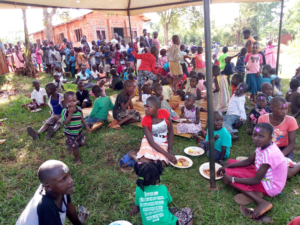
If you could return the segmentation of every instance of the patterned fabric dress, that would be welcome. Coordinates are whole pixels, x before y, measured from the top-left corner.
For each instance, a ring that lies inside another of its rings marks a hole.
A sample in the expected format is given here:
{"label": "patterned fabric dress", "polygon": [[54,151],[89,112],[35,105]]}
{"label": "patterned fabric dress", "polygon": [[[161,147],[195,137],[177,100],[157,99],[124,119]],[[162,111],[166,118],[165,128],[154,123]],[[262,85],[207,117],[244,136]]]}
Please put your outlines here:
{"label": "patterned fabric dress", "polygon": [[[155,143],[159,145],[163,150],[167,151],[168,147],[167,138],[167,134],[168,126],[165,120],[163,120],[163,121],[157,124],[152,124],[152,135]],[[141,158],[144,157],[151,160],[160,160],[165,161],[168,165],[169,161],[163,154],[162,154],[157,151],[153,148],[151,147],[146,137],[145,135],[142,140],[141,146],[139,151],[137,154],[137,158]]]}
{"label": "patterned fabric dress", "polygon": [[166,100],[162,100],[161,103],[161,109],[165,109],[171,114],[170,117],[171,115],[171,120],[174,121],[178,121],[180,118],[180,116],[174,111]]}
{"label": "patterned fabric dress", "polygon": [[[186,93],[190,93],[195,95],[197,98],[197,89],[199,89],[201,94],[201,91],[199,87],[195,86],[197,87],[195,88],[188,87]],[[199,107],[200,105],[200,100],[196,100],[195,103],[196,107]]]}
{"label": "patterned fabric dress", "polygon": [[[230,97],[229,93],[228,86],[227,76],[223,75],[218,75],[216,78],[219,85],[219,92],[213,93],[213,100],[214,110],[217,110],[221,112],[226,112],[227,110],[228,100],[229,102]],[[213,87],[215,90],[214,84],[213,82]]]}
{"label": "patterned fabric dress", "polygon": [[[177,132],[178,134],[183,133],[197,133],[201,131],[202,130],[201,125],[200,119],[198,124],[192,123],[179,123],[177,126]],[[196,121],[196,107],[194,107],[190,110],[188,110],[184,105],[184,111],[185,117],[193,122]]]}

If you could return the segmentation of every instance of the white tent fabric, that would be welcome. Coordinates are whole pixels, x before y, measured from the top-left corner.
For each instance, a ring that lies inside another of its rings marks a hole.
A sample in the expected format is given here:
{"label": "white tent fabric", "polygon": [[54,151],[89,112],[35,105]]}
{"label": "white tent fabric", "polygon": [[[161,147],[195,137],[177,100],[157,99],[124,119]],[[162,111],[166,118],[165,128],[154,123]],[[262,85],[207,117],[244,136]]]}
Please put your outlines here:
{"label": "white tent fabric", "polygon": [[[128,9],[130,14],[131,15],[139,15],[144,13],[155,12],[159,12],[164,11],[171,8],[194,6],[203,4],[203,0],[149,0],[151,1],[143,0],[62,0],[26,0],[4,1],[0,0],[0,9],[19,9],[21,8],[25,9],[29,7],[33,8],[36,7],[40,8],[43,7],[74,8],[88,9],[95,10],[104,11],[108,13],[112,13],[122,15],[128,15]],[[281,0],[212,0],[211,4],[212,3],[230,3],[265,2],[276,2]]]}

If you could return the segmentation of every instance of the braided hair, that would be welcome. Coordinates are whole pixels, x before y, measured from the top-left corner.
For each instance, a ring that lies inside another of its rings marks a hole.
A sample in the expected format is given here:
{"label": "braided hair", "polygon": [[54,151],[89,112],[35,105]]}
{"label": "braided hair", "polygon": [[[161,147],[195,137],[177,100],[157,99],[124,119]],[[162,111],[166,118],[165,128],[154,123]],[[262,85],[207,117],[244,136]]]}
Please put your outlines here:
{"label": "braided hair", "polygon": [[163,170],[163,166],[161,161],[159,160],[156,162],[152,161],[145,163],[135,163],[134,166],[135,173],[137,174],[138,178],[136,183],[138,187],[140,187],[144,192],[144,187],[147,186],[151,185],[155,185],[158,183],[160,183],[160,177],[162,174]]}

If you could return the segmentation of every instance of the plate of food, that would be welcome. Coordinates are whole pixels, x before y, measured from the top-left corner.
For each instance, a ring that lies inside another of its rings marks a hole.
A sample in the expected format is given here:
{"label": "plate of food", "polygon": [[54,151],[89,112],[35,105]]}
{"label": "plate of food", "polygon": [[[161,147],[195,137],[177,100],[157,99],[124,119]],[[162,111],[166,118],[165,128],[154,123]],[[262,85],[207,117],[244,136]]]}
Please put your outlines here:
{"label": "plate of food", "polygon": [[[199,169],[200,174],[205,178],[208,179],[210,179],[210,175],[209,162],[202,164]],[[219,180],[224,176],[218,176],[217,173],[218,169],[222,167],[220,164],[216,163],[215,164],[215,180]]]}
{"label": "plate of food", "polygon": [[204,149],[203,149],[199,147],[188,147],[184,149],[185,154],[192,156],[199,156],[204,154],[205,153]]}
{"label": "plate of food", "polygon": [[177,119],[173,121],[180,123],[181,122],[188,121],[190,119],[184,118],[179,118],[181,119]]}
{"label": "plate of food", "polygon": [[38,108],[34,110],[31,110],[32,113],[41,111],[43,109],[40,108]]}
{"label": "plate of food", "polygon": [[129,222],[124,220],[120,220],[113,222],[108,225],[131,225],[133,224]]}
{"label": "plate of food", "polygon": [[174,165],[171,161],[170,164],[173,166],[177,168],[179,168],[183,169],[191,167],[193,165],[193,161],[189,158],[185,156],[179,155],[175,155],[176,159],[177,159],[177,163],[175,164]]}

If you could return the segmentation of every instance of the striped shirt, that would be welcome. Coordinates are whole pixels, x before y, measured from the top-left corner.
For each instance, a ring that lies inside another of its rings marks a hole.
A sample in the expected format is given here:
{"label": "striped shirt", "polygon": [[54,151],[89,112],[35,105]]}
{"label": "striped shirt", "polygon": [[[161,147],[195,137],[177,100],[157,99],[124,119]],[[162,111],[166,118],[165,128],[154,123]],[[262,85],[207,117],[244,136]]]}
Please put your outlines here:
{"label": "striped shirt", "polygon": [[255,159],[255,163],[256,171],[259,171],[258,170],[262,164],[267,164],[270,166],[261,182],[262,182],[264,188],[270,197],[276,196],[277,195],[281,192],[284,187],[286,183],[287,175],[287,167],[286,160],[280,149],[279,149],[275,143],[273,143],[265,149],[261,150],[261,148],[257,148],[255,152],[256,154]]}
{"label": "striped shirt", "polygon": [[[82,130],[81,122],[82,116],[82,110],[78,107],[76,105],[76,110],[72,115],[72,117],[70,122],[68,125],[64,125],[65,130],[64,131],[66,134],[71,135],[78,135]],[[69,114],[68,108],[64,108],[62,112],[62,121],[64,122],[67,118]]]}

